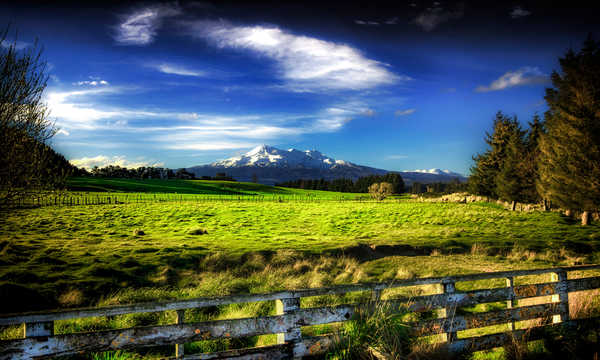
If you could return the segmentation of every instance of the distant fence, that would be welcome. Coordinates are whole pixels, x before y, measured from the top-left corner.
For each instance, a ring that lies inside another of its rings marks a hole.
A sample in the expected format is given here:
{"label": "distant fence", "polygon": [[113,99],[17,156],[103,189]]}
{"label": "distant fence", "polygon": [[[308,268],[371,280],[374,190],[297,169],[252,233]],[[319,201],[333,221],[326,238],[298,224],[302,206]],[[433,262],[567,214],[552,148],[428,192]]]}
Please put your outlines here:
{"label": "distant fence", "polygon": [[[445,333],[445,341],[450,350],[481,350],[501,346],[513,337],[525,333],[525,328],[515,330],[514,321],[540,319],[534,324],[526,325],[527,330],[572,324],[575,320],[569,318],[569,293],[600,288],[600,277],[569,278],[569,273],[600,269],[600,265],[581,266],[486,273],[458,276],[414,279],[388,283],[355,284],[342,286],[261,294],[242,295],[163,302],[1,316],[0,326],[25,324],[24,338],[0,341],[0,359],[26,359],[112,350],[177,344],[173,358],[182,359],[285,359],[325,353],[333,341],[328,336],[303,337],[300,327],[346,321],[351,319],[359,304],[304,308],[300,306],[300,298],[327,295],[336,295],[369,290],[373,300],[379,300],[383,290],[403,287],[425,285],[438,285],[443,291],[437,294],[379,301],[394,306],[407,306],[415,312],[443,309],[444,317],[411,324],[419,336]],[[175,310],[178,316],[174,325],[150,326],[92,332],[54,335],[54,321],[59,320],[150,312],[170,311]],[[239,319],[185,323],[185,310],[246,302],[276,301],[278,315]],[[277,333],[278,345],[226,351],[217,353],[185,355],[181,344],[200,340],[244,337]],[[482,289],[461,292],[456,290],[457,283],[491,279],[506,279],[506,287]],[[456,315],[456,308],[501,301],[507,301],[507,309],[462,315]],[[511,328],[503,332],[489,335],[462,337],[458,331],[508,323]],[[553,279],[549,282],[514,285],[515,277],[550,274]],[[516,307],[516,300],[549,295],[550,299],[541,304]]]}
{"label": "distant fence", "polygon": [[91,193],[70,193],[57,195],[51,194],[47,195],[43,194],[35,196],[23,198],[18,198],[11,201],[11,206],[24,208],[29,207],[60,206],[98,205],[117,204],[135,204],[175,202],[184,202],[188,203],[199,202],[216,202],[220,203],[233,202],[304,202],[308,203],[321,202],[344,202],[348,201],[361,202],[371,202],[375,201],[367,194],[362,195],[334,196],[322,197],[318,196],[296,195],[253,195],[249,194],[233,195],[211,194],[143,193],[111,193],[105,192]]}

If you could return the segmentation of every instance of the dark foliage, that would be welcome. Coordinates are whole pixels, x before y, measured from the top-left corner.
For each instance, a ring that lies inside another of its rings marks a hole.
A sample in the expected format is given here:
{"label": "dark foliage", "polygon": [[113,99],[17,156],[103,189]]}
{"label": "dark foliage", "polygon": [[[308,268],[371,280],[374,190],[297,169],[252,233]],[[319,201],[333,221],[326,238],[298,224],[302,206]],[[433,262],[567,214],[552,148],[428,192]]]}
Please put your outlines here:
{"label": "dark foliage", "polygon": [[600,52],[600,43],[588,37],[579,53],[570,49],[560,61],[561,73],[554,71],[551,76],[552,87],[546,89],[545,97],[550,110],[545,114],[546,132],[541,136],[540,143],[541,157],[539,163],[538,190],[547,198],[564,208],[589,212],[600,208]]}
{"label": "dark foliage", "polygon": [[351,179],[335,179],[331,181],[328,181],[323,178],[319,180],[305,179],[294,180],[276,184],[278,186],[303,189],[332,191],[341,192],[364,193],[369,193],[369,188],[372,184],[386,182],[392,184],[393,188],[393,193],[399,194],[404,192],[404,181],[399,173],[390,172],[384,175],[373,175],[365,177],[361,177],[354,181]]}

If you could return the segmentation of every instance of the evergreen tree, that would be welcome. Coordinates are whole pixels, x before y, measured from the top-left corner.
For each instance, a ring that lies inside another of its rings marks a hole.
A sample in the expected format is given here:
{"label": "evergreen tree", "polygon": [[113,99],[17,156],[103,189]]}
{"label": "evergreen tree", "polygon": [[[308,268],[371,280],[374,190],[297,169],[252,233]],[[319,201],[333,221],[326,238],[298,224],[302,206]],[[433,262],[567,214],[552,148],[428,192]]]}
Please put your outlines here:
{"label": "evergreen tree", "polygon": [[536,182],[539,176],[538,171],[538,162],[540,155],[539,142],[541,137],[545,131],[544,123],[537,114],[533,117],[533,122],[529,122],[529,129],[525,140],[524,153],[521,164],[523,185],[522,193],[524,202],[533,203],[538,202],[542,199],[536,188]]}
{"label": "evergreen tree", "polygon": [[488,144],[489,148],[485,153],[476,155],[473,159],[476,163],[471,169],[471,175],[469,179],[469,189],[471,193],[498,198],[496,182],[496,178],[506,157],[507,148],[511,138],[515,132],[521,132],[520,126],[516,118],[511,118],[498,111],[494,120],[493,130],[492,134],[486,132],[485,142]]}
{"label": "evergreen tree", "polygon": [[517,202],[524,201],[524,192],[525,184],[523,166],[524,162],[522,161],[525,150],[525,145],[523,141],[522,132],[517,129],[511,136],[507,145],[501,165],[495,180],[496,184],[496,193],[500,199],[511,202],[511,210],[515,210]]}
{"label": "evergreen tree", "polygon": [[582,224],[586,225],[589,220],[589,212],[600,208],[600,48],[599,43],[590,37],[585,42],[583,48],[577,53],[570,49],[560,61],[561,73],[554,71],[551,76],[552,87],[546,89],[545,98],[549,108],[545,119],[547,132],[541,137],[540,146],[541,154],[539,164],[539,175],[538,188],[541,194],[568,210],[582,210]]}

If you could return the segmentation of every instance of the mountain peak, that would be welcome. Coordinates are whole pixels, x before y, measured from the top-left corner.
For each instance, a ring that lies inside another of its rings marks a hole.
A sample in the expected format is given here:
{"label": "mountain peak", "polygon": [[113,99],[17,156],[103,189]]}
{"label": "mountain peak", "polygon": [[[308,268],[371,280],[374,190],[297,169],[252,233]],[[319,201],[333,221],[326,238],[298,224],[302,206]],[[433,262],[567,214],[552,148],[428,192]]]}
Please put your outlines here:
{"label": "mountain peak", "polygon": [[265,144],[262,144],[252,149],[244,155],[246,156],[250,156],[261,153],[271,153],[274,148]]}
{"label": "mountain peak", "polygon": [[[268,145],[262,144],[242,155],[206,165],[187,168],[197,176],[215,176],[215,174],[223,172],[239,181],[253,181],[257,179],[262,183],[271,185],[285,181],[304,179],[318,179],[323,178],[330,181],[336,179],[351,179],[355,180],[361,177],[372,175],[384,175],[390,171],[355,164],[344,160],[331,158],[316,150],[298,150],[293,148],[282,150]],[[466,181],[465,177],[460,174],[451,171],[434,168],[434,169],[400,172],[407,186],[413,182],[430,183],[437,182]]]}
{"label": "mountain peak", "polygon": [[327,169],[337,166],[355,166],[352,163],[341,160],[337,160],[329,157],[316,150],[306,150],[302,151],[292,148],[287,150],[283,150],[264,144],[262,144],[252,149],[246,153],[240,156],[231,158],[211,164],[212,166],[227,167],[236,167],[253,166],[283,168]]}

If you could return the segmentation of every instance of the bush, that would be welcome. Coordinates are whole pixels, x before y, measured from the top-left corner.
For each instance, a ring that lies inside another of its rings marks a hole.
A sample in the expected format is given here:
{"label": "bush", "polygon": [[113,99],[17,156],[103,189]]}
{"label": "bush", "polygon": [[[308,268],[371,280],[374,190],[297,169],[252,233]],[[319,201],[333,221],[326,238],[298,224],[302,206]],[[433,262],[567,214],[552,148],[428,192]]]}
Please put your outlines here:
{"label": "bush", "polygon": [[375,183],[370,186],[369,187],[369,193],[371,196],[373,198],[380,201],[384,199],[388,196],[393,194],[394,189],[392,184],[387,182],[383,182],[379,183]]}

